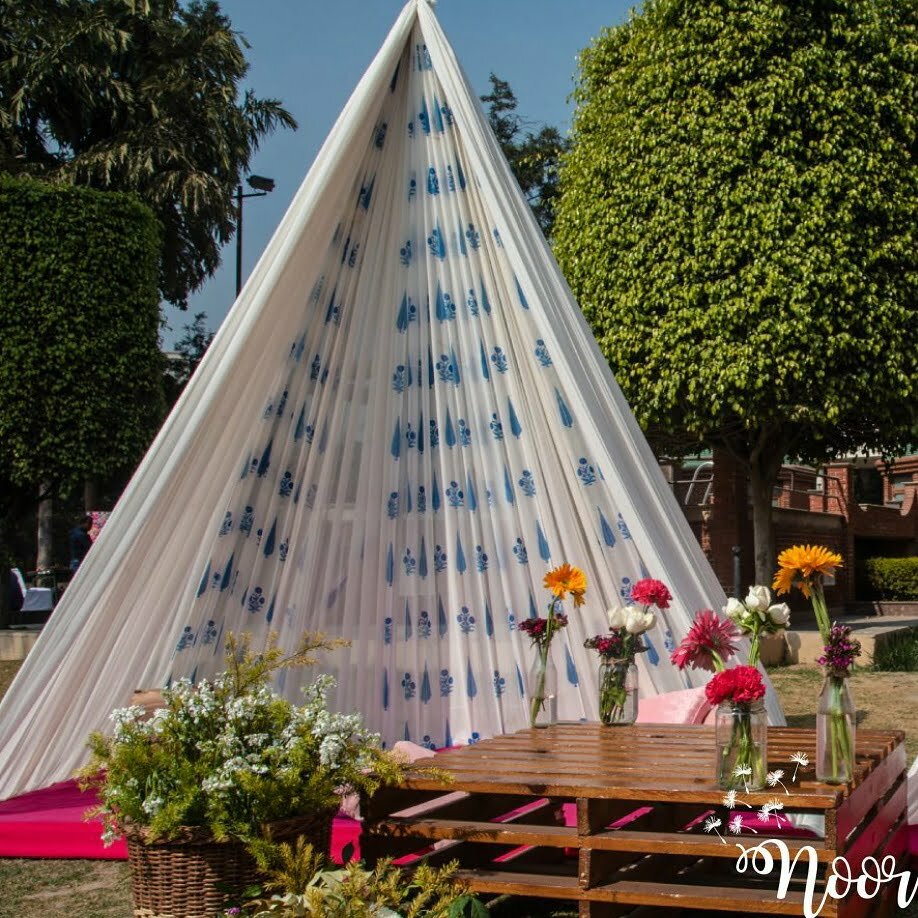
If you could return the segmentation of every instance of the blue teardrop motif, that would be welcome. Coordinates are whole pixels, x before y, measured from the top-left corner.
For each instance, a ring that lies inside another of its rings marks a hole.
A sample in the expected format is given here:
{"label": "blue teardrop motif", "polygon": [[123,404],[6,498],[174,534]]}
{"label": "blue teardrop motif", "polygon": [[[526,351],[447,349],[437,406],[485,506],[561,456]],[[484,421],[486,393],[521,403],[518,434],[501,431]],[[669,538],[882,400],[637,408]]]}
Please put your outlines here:
{"label": "blue teardrop motif", "polygon": [[466,245],[465,236],[461,222],[460,221],[458,232],[459,251],[462,256],[467,256],[467,249]]}
{"label": "blue teardrop motif", "polygon": [[268,443],[263,453],[257,468],[257,473],[258,477],[264,477],[267,473],[270,463],[270,459],[273,442],[272,438]]}
{"label": "blue teardrop motif", "polygon": [[571,428],[573,425],[573,418],[559,390],[556,388],[556,396],[558,404],[561,423],[567,428]]}
{"label": "blue teardrop motif", "polygon": [[565,645],[566,665],[566,672],[569,683],[574,686],[579,686],[579,680],[576,668],[572,657],[569,648]]}
{"label": "blue teardrop motif", "polygon": [[464,191],[466,187],[466,181],[463,169],[462,168],[461,163],[457,158],[456,163],[456,174],[457,180],[460,190]]}
{"label": "blue teardrop motif", "polygon": [[425,704],[429,703],[432,696],[431,684],[427,665],[425,664],[422,679],[420,694],[421,701]]}
{"label": "blue teardrop motif", "polygon": [[413,630],[408,601],[406,599],[404,626],[404,638],[407,642],[412,636]]}
{"label": "blue teardrop motif", "polygon": [[444,744],[445,748],[449,748],[453,746],[452,738],[449,724],[449,720],[447,718],[445,726],[445,737]]}
{"label": "blue teardrop motif", "polygon": [[456,563],[457,569],[460,574],[464,574],[467,568],[465,556],[462,548],[461,539],[459,534],[457,531],[457,542]]}
{"label": "blue teardrop motif", "polygon": [[467,694],[469,698],[474,698],[477,694],[477,686],[471,666],[470,659],[467,659]]}
{"label": "blue teardrop motif", "polygon": [[401,439],[400,417],[396,422],[391,443],[391,454],[396,460],[400,457]]}
{"label": "blue teardrop motif", "polygon": [[482,296],[481,297],[481,306],[486,315],[491,315],[491,306],[483,280],[483,278],[480,278]]}
{"label": "blue teardrop motif", "polygon": [[398,312],[396,325],[399,332],[403,333],[407,331],[409,323],[408,314],[408,300],[407,293],[405,293],[400,307]]}
{"label": "blue teardrop motif", "polygon": [[521,697],[525,697],[525,690],[523,678],[521,671],[518,664],[516,664],[516,669],[517,681],[519,692]]}
{"label": "blue teardrop motif", "polygon": [[457,441],[456,435],[453,426],[449,409],[448,408],[446,418],[444,434],[446,445],[452,448],[456,445]]}
{"label": "blue teardrop motif", "polygon": [[324,453],[326,449],[328,440],[328,421],[326,420],[323,425],[318,447],[320,453]]}
{"label": "blue teardrop motif", "polygon": [[477,511],[477,498],[470,473],[467,480],[466,497],[466,505],[470,511]]}
{"label": "blue teardrop motif", "polygon": [[529,607],[530,605],[529,616],[531,618],[537,618],[539,617],[535,601],[533,596],[530,591],[529,598]]}
{"label": "blue teardrop motif", "polygon": [[428,387],[433,388],[435,382],[434,363],[431,350],[429,346],[428,351]]}
{"label": "blue teardrop motif", "polygon": [[442,133],[444,132],[444,125],[439,102],[435,95],[433,102],[434,125],[437,132]]}
{"label": "blue teardrop motif", "polygon": [[614,547],[616,540],[614,533],[607,520],[601,510],[602,509],[598,509],[599,514],[601,531],[605,544],[609,547]]}
{"label": "blue teardrop motif", "polygon": [[404,731],[404,739],[406,742],[410,742],[410,733],[407,721],[406,720]]}
{"label": "blue teardrop motif", "polygon": [[527,310],[529,309],[529,306],[518,279],[515,275],[514,278],[516,286],[519,300],[522,307]]}
{"label": "blue teardrop motif", "polygon": [[655,666],[659,665],[659,655],[656,649],[646,633],[643,636],[644,642],[647,648],[647,659],[649,664]]}
{"label": "blue teardrop motif", "polygon": [[513,505],[514,501],[514,491],[511,477],[507,467],[505,464],[504,473],[505,494],[507,502]]}
{"label": "blue teardrop motif", "polygon": [[234,554],[231,554],[224,569],[221,579],[220,590],[222,592],[226,590],[230,586],[234,560]]}
{"label": "blue teardrop motif", "polygon": [[485,612],[485,629],[487,637],[493,637],[494,631],[494,627],[493,616],[491,611],[490,604],[486,601]]}
{"label": "blue teardrop motif", "polygon": [[197,592],[197,597],[202,596],[206,591],[210,580],[211,564],[209,560],[207,564]]}
{"label": "blue teardrop motif", "polygon": [[436,475],[434,472],[432,483],[431,496],[431,506],[433,511],[436,512],[441,508],[441,501],[440,492]]}
{"label": "blue teardrop motif", "polygon": [[459,363],[456,354],[455,349],[451,349],[450,355],[451,359],[451,364],[453,368],[453,381],[454,385],[459,386],[461,382],[461,378],[459,368]]}
{"label": "blue teardrop motif", "polygon": [[392,542],[389,543],[386,570],[386,579],[389,586],[392,586],[394,579],[394,555]]}
{"label": "blue teardrop motif", "polygon": [[405,501],[406,513],[410,513],[412,509],[412,491],[410,481],[406,481],[406,488]]}
{"label": "blue teardrop motif", "polygon": [[271,623],[273,619],[274,615],[276,599],[276,593],[272,598],[270,605],[266,614],[266,623]]}
{"label": "blue teardrop motif", "polygon": [[482,341],[480,338],[480,358],[482,375],[483,379],[488,380],[490,379],[490,375],[487,355]]}
{"label": "blue teardrop motif", "polygon": [[441,638],[447,633],[448,625],[446,615],[442,604],[442,600],[438,597],[438,634]]}
{"label": "blue teardrop motif", "polygon": [[384,667],[383,675],[382,698],[383,710],[389,710],[389,684],[388,669]]}
{"label": "blue teardrop motif", "polygon": [[265,557],[269,557],[273,552],[275,547],[277,523],[277,519],[275,518],[268,535],[264,543],[264,547],[263,551]]}
{"label": "blue teardrop motif", "polygon": [[427,438],[424,423],[424,416],[422,411],[419,420],[417,446],[419,454],[424,454],[425,442]]}
{"label": "blue teardrop motif", "polygon": [[305,402],[300,413],[295,427],[294,436],[294,440],[297,441],[301,439],[305,430]]}
{"label": "blue teardrop motif", "polygon": [[522,429],[513,405],[512,401],[508,396],[509,415],[511,431],[515,437],[520,438],[522,431]]}
{"label": "blue teardrop motif", "polygon": [[422,536],[418,564],[418,569],[419,575],[422,579],[427,577],[428,572],[428,565],[425,540]]}
{"label": "blue teardrop motif", "polygon": [[537,533],[540,556],[544,561],[548,562],[551,557],[550,549],[543,530],[538,520],[537,523]]}

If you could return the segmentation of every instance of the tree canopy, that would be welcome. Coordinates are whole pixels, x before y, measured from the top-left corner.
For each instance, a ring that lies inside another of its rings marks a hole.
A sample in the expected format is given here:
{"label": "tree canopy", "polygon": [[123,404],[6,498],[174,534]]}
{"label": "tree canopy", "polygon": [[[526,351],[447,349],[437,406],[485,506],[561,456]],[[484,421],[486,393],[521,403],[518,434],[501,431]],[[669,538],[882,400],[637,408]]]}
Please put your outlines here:
{"label": "tree canopy", "polygon": [[163,229],[163,255],[159,284],[163,298],[184,307],[188,296],[219,266],[221,246],[232,236],[236,222],[232,194],[262,138],[279,127],[296,127],[295,121],[276,99],[262,99],[239,87],[249,68],[244,54],[248,46],[214,0],[181,3],[176,0],[18,0],[4,4],[0,36],[0,170],[92,186],[99,189],[136,192],[154,211]]}
{"label": "tree canopy", "polygon": [[558,172],[561,155],[567,148],[567,142],[555,127],[543,125],[534,133],[517,111],[518,102],[509,83],[490,73],[491,92],[479,98],[487,105],[487,117],[510,167],[531,207],[545,238],[551,238],[554,219],[554,211],[558,190]]}
{"label": "tree canopy", "polygon": [[557,257],[625,393],[645,428],[726,448],[749,468],[754,494],[757,575],[769,566],[771,488],[785,455],[814,461],[866,447],[895,455],[915,433],[918,386],[918,169],[916,165],[918,3],[911,0],[651,0],[627,24],[607,30],[581,55],[571,150],[563,164],[555,233]]}
{"label": "tree canopy", "polygon": [[11,483],[47,493],[67,493],[89,476],[107,476],[131,467],[145,450],[163,417],[161,359],[158,348],[159,304],[156,281],[159,257],[159,227],[151,211],[131,196],[0,176],[0,375],[0,466]]}

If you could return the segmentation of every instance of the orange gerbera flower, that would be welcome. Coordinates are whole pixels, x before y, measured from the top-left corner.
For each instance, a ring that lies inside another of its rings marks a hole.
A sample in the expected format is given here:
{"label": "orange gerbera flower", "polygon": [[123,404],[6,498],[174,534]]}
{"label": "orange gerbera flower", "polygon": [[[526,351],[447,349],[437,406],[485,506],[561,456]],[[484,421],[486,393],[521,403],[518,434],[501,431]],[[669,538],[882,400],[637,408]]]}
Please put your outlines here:
{"label": "orange gerbera flower", "polygon": [[790,592],[792,586],[798,586],[806,598],[810,597],[811,587],[816,577],[831,575],[835,569],[843,564],[842,557],[822,546],[794,546],[783,551],[778,558],[779,569],[775,574],[772,587],[779,594]]}
{"label": "orange gerbera flower", "polygon": [[578,606],[583,604],[583,595],[586,589],[586,578],[583,571],[569,564],[564,564],[546,573],[543,585],[559,599],[563,599],[567,593],[571,593],[574,599],[574,603]]}

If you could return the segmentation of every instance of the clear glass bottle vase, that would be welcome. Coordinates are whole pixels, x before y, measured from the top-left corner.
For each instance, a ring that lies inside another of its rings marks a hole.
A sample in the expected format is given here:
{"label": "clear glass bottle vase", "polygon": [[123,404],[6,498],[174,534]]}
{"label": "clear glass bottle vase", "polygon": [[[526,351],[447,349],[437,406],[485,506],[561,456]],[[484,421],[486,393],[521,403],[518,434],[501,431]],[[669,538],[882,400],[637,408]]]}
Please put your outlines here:
{"label": "clear glass bottle vase", "polygon": [[631,725],[636,721],[638,702],[638,670],[633,660],[621,660],[604,658],[600,661],[598,678],[599,696],[599,712],[600,722],[605,725]]}
{"label": "clear glass bottle vase", "polygon": [[543,653],[537,649],[535,657],[528,674],[527,695],[530,717],[530,726],[538,728],[547,727],[557,722],[557,708],[558,676],[557,669],[547,650]]}
{"label": "clear glass bottle vase", "polygon": [[854,776],[855,753],[856,709],[849,685],[848,675],[828,674],[825,679],[819,699],[817,711],[817,728],[816,779],[826,783],[839,784],[849,782]]}
{"label": "clear glass bottle vase", "polygon": [[762,701],[739,703],[725,702],[718,706],[715,719],[716,777],[720,787],[726,790],[734,789],[749,792],[766,787],[768,757],[767,752],[767,715]]}

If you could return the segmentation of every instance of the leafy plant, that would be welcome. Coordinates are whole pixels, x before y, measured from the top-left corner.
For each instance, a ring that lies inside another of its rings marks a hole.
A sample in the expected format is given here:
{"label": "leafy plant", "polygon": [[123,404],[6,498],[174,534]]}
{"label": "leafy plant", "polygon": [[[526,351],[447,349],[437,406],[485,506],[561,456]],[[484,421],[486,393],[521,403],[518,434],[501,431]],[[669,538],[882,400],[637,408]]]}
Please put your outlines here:
{"label": "leafy plant", "polygon": [[906,558],[872,558],[865,561],[864,568],[871,587],[882,600],[897,601],[918,601],[918,557],[908,557]]}
{"label": "leafy plant", "polygon": [[267,684],[271,675],[281,668],[312,664],[315,651],[342,644],[308,632],[294,652],[286,657],[273,633],[265,650],[253,652],[248,635],[227,638],[226,672],[194,685],[185,679],[163,693],[166,705],[145,722],[139,706],[113,711],[114,735],[92,734],[89,743],[93,759],[81,772],[84,785],[98,790],[105,840],[111,840],[128,829],[143,828],[146,839],[174,838],[183,827],[206,827],[218,841],[231,838],[252,842],[263,834],[263,826],[279,819],[327,813],[330,819],[344,792],[373,793],[382,783],[399,783],[406,765],[380,748],[379,737],[364,730],[360,715],[329,712],[324,696],[333,683],[331,676],[321,676],[304,690],[304,703],[299,707],[274,693]]}
{"label": "leafy plant", "polygon": [[466,885],[456,880],[457,862],[436,869],[424,863],[410,873],[394,867],[390,859],[380,860],[372,870],[354,861],[339,869],[330,869],[325,858],[300,837],[295,844],[262,842],[255,850],[259,866],[268,878],[265,888],[274,895],[251,902],[247,909],[257,918],[300,918],[305,915],[320,918],[484,918],[489,914],[479,900],[469,894]]}

